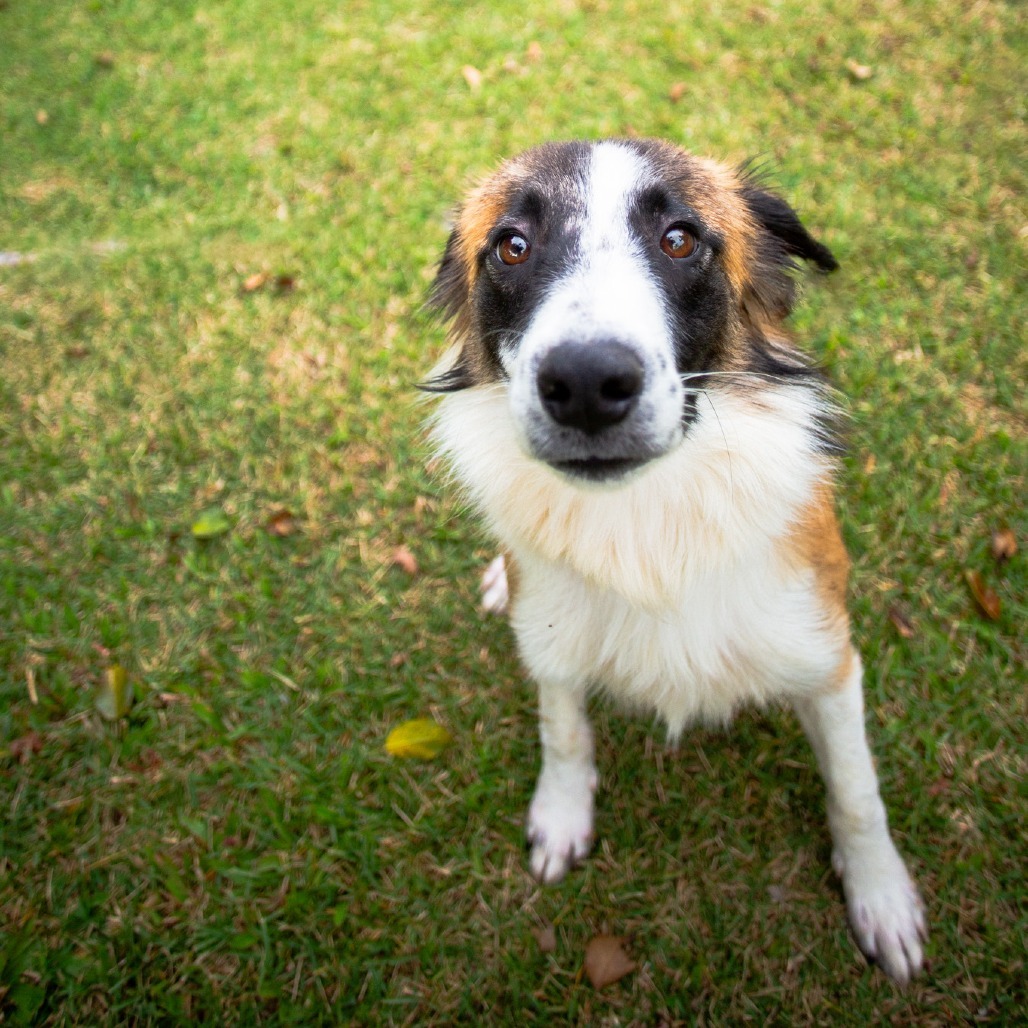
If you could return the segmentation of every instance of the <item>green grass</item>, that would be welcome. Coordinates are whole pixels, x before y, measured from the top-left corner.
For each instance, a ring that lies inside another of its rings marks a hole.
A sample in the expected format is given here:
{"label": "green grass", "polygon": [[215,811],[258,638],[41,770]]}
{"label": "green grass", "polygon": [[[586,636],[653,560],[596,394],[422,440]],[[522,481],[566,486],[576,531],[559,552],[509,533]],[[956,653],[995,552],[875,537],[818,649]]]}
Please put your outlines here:
{"label": "green grass", "polygon": [[[1019,5],[993,2],[574,3],[484,4],[228,0],[222,4],[8,0],[0,4],[0,251],[23,255],[0,266],[0,1016],[13,1024],[179,1023],[587,1024],[1010,1023],[1026,1001],[1024,557],[994,562],[989,534],[1009,524],[1024,548],[1025,16]],[[780,185],[841,259],[843,272],[807,294],[794,325],[851,400],[854,418],[840,504],[855,563],[854,614],[868,672],[869,725],[895,832],[921,882],[934,927],[926,975],[904,993],[863,963],[846,928],[811,757],[792,717],[746,715],[729,735],[694,731],[670,754],[653,726],[597,710],[603,783],[595,857],[560,886],[541,890],[526,875],[521,826],[537,762],[533,704],[505,626],[475,613],[475,580],[491,548],[427,458],[413,387],[442,351],[442,332],[419,314],[454,201],[501,157],[544,139],[629,133],[664,136],[718,157],[771,159]],[[433,763],[402,763],[382,750],[390,726],[426,714],[448,726],[457,743]],[[626,936],[640,970],[598,994],[581,975],[585,943],[600,930]],[[115,724],[98,717],[93,692],[113,664],[127,668],[139,701]],[[978,569],[1003,602],[998,621],[981,616],[963,578]],[[189,526],[211,507],[227,513],[232,531],[201,543]],[[267,524],[283,508],[296,515],[297,532],[277,538]],[[389,562],[405,543],[421,565],[413,578]],[[557,951],[540,953],[532,929],[555,925]],[[889,619],[894,609],[914,625],[906,639]],[[846,60],[872,67],[872,78],[855,80]],[[461,74],[467,63],[483,72],[478,91]]]}

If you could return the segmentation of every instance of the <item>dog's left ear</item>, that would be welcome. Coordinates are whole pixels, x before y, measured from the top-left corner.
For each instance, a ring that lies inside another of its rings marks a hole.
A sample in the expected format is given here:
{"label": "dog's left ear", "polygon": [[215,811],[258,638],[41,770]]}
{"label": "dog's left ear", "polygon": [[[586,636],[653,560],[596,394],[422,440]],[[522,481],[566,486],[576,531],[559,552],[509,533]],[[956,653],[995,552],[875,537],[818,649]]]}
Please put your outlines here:
{"label": "dog's left ear", "polygon": [[796,258],[812,262],[820,271],[827,273],[836,269],[838,264],[830,250],[812,237],[802,224],[797,214],[784,200],[749,180],[742,187],[741,196],[761,231],[757,246],[756,261],[742,299],[743,312],[755,326],[780,321],[789,315],[793,305],[795,285],[790,272],[796,268]]}
{"label": "dog's left ear", "polygon": [[813,262],[819,270],[827,273],[838,269],[838,263],[829,249],[812,237],[800,221],[795,211],[781,198],[753,184],[746,184],[742,190],[742,196],[757,222],[779,242],[785,255]]}

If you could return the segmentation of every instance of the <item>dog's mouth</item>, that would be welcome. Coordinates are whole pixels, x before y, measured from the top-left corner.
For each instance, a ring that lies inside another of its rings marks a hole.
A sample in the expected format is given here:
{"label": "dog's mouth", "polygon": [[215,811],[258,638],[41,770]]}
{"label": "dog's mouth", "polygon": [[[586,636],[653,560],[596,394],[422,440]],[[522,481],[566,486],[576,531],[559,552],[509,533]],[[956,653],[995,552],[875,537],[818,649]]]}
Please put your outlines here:
{"label": "dog's mouth", "polygon": [[594,482],[607,482],[616,481],[648,463],[649,458],[610,458],[590,457],[582,459],[555,461],[550,462],[552,467],[569,477]]}

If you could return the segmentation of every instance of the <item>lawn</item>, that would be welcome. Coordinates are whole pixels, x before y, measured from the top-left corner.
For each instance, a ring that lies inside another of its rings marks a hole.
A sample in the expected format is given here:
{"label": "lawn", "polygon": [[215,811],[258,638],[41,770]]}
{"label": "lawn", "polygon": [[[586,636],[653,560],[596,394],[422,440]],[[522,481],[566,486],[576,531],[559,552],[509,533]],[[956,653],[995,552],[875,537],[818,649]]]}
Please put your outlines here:
{"label": "lawn", "polygon": [[[1025,518],[1026,17],[1023,6],[996,0],[633,2],[489,3],[1,0],[0,42],[0,1023],[25,1024],[866,1024],[1012,1024],[1026,999]],[[421,311],[456,200],[502,157],[545,139],[652,134],[731,161],[758,157],[843,265],[838,275],[808,287],[792,324],[845,395],[852,413],[839,507],[854,560],[853,609],[867,674],[868,723],[895,834],[923,888],[933,930],[925,975],[903,991],[862,960],[847,930],[813,760],[794,718],[783,712],[744,715],[728,734],[693,730],[670,752],[658,727],[596,706],[602,790],[594,857],[559,886],[541,889],[526,873],[522,823],[538,760],[533,703],[505,624],[476,610],[477,574],[493,551],[426,448],[417,384],[444,349],[444,330]],[[428,762],[391,756],[383,746],[390,729],[412,717],[434,717],[454,743]],[[600,991],[582,974],[586,943],[601,932],[623,937],[637,970]]]}

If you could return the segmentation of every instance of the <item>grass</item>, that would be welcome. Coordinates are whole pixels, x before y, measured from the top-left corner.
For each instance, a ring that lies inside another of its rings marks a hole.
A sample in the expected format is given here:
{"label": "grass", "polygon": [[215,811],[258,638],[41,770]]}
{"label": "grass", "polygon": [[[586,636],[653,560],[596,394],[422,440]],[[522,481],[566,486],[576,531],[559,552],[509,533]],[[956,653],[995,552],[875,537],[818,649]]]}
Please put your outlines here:
{"label": "grass", "polygon": [[[1025,1003],[1024,674],[1025,559],[993,560],[990,533],[1009,525],[1024,548],[1024,10],[1004,2],[632,3],[485,4],[228,0],[222,4],[9,0],[0,7],[0,554],[0,1019],[15,1024],[179,1023],[586,1024],[1010,1023]],[[828,855],[821,788],[795,721],[782,713],[744,716],[730,735],[694,731],[670,754],[651,725],[597,710],[603,787],[595,857],[560,886],[541,890],[526,875],[521,825],[537,761],[533,707],[505,626],[475,613],[475,578],[491,548],[427,458],[413,388],[443,348],[442,332],[418,314],[455,199],[502,156],[549,137],[662,135],[719,157],[770,159],[780,185],[839,256],[844,271],[808,294],[794,324],[850,399],[854,417],[840,503],[855,562],[853,611],[868,670],[869,723],[897,838],[921,881],[934,927],[926,975],[904,992],[864,965],[849,935]],[[457,744],[432,763],[399,762],[382,750],[390,726],[429,714],[449,728]],[[602,930],[626,936],[639,970],[600,993],[580,973],[586,941]],[[97,714],[94,691],[114,664],[126,668],[138,699],[129,715],[110,723]],[[977,569],[1002,601],[998,621],[981,615],[964,580]],[[189,529],[210,508],[227,514],[232,530],[202,542]],[[420,567],[413,577],[390,563],[397,545],[411,548]],[[557,950],[541,953],[532,930],[552,923]],[[270,533],[282,509],[294,514],[295,532]],[[470,63],[483,74],[474,90],[461,73]]]}

